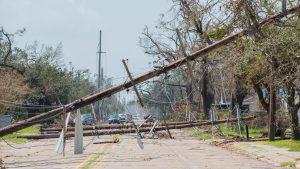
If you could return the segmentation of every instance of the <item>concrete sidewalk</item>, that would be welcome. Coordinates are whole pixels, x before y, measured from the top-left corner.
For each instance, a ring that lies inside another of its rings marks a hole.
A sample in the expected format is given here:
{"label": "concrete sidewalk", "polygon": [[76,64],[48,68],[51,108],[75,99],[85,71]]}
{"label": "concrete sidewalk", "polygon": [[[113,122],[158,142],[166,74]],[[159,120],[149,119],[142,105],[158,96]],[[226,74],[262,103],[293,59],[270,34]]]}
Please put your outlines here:
{"label": "concrete sidewalk", "polygon": [[272,146],[262,144],[258,142],[236,142],[234,143],[230,143],[229,145],[233,150],[245,155],[270,163],[276,166],[280,166],[285,163],[289,162],[290,163],[295,163],[297,168],[300,168],[300,152],[296,152],[288,151],[288,149],[283,148],[279,148]]}

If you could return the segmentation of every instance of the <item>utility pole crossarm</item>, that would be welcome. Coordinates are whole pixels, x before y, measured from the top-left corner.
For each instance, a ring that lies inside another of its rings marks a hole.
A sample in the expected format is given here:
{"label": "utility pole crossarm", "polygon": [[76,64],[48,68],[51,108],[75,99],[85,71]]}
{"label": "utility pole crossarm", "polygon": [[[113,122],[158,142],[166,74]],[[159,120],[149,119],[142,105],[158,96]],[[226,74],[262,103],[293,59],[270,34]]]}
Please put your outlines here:
{"label": "utility pole crossarm", "polygon": [[122,62],[124,66],[129,77],[132,84],[132,86],[135,92],[142,107],[144,107],[144,105],[140,95],[135,85],[134,80],[130,72],[125,60],[123,59],[122,58]]}

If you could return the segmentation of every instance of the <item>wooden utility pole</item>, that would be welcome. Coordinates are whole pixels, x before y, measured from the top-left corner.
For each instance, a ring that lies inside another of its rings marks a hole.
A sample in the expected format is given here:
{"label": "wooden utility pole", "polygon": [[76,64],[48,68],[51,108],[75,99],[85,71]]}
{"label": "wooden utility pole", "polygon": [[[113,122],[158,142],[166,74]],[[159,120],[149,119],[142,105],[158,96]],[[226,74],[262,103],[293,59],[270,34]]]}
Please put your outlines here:
{"label": "wooden utility pole", "polygon": [[[94,126],[85,126],[84,125],[83,130],[98,130],[115,129],[123,129],[134,128],[133,124],[113,124],[115,125],[109,124],[103,124],[101,125],[97,125],[93,127]],[[189,122],[185,121],[175,122],[167,122],[167,125],[178,125],[194,123],[207,122],[207,121],[202,120],[200,121],[193,121]],[[49,133],[58,132],[62,130],[62,128],[42,128],[40,131],[43,133]],[[143,123],[143,125],[142,126],[138,126],[140,127],[138,128],[151,127],[154,125],[150,123]],[[75,128],[73,127],[69,127],[68,126],[67,131],[75,131]],[[158,125],[163,126],[166,124],[162,123],[156,124]]]}
{"label": "wooden utility pole", "polygon": [[[215,49],[219,48],[253,31],[249,29],[245,29],[243,30],[228,36],[197,51],[189,55],[188,57],[179,59],[169,64],[164,66],[163,68],[150,71],[137,77],[132,79],[132,81],[122,83],[114,86],[110,88],[92,93],[84,97],[74,101],[66,105],[66,113],[80,108],[88,105],[104,98],[109,97],[114,94],[121,91],[125,90],[125,89],[133,86],[133,83],[138,84],[147,80],[165,73],[178,67],[190,61],[192,61],[206,54],[207,54]],[[47,119],[48,120],[56,117],[62,113],[63,109],[64,108],[60,107],[52,110],[24,120],[15,123],[0,129],[0,137],[11,133],[27,127],[40,122]],[[280,13],[260,22],[259,26],[260,28],[270,24],[277,20],[278,20],[290,14],[298,12],[300,9],[300,4],[296,7],[288,10],[284,13]]]}
{"label": "wooden utility pole", "polygon": [[[123,129],[113,130],[99,130],[96,135],[105,135],[120,134],[133,133],[137,133],[137,126],[136,127],[136,128]],[[176,124],[168,125],[169,130],[174,129],[190,128],[200,126],[207,126],[212,124],[212,122],[208,121],[204,121],[204,122],[193,123],[189,123],[177,125]],[[17,137],[19,138],[36,139],[59,138],[59,134],[31,134],[29,135],[21,135]],[[214,126],[215,125],[223,123],[231,122],[233,123],[238,121],[238,119],[236,118],[231,118],[233,119],[228,119],[220,120],[213,122]],[[148,127],[139,128],[138,130],[138,134],[142,133],[143,132],[147,132],[151,131],[152,127]],[[90,131],[85,131],[82,136],[95,136],[95,130],[88,130]],[[153,130],[158,131],[167,130],[167,128],[164,124],[163,126],[156,126]],[[244,121],[252,120],[256,117],[254,116],[248,116],[250,117],[246,117],[240,118]],[[74,132],[70,132],[66,134],[69,137],[73,137],[75,136]]]}
{"label": "wooden utility pole", "polygon": [[135,85],[134,80],[130,72],[125,60],[123,59],[122,58],[122,62],[125,68],[129,78],[130,78],[130,80],[132,84],[132,86],[137,96],[140,103],[141,107],[144,107],[144,105],[139,93]]}

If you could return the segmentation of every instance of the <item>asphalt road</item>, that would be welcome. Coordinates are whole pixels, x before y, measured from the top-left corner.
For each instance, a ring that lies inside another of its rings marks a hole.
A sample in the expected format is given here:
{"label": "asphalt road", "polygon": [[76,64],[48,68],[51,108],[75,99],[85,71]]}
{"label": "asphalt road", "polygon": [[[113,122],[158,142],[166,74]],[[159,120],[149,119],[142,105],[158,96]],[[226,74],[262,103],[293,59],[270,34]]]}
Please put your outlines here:
{"label": "asphalt road", "polygon": [[194,169],[198,168],[225,169],[233,169],[237,168],[248,169],[270,169],[275,167],[270,164],[218,147],[213,146],[190,136],[190,131],[182,130],[171,131],[175,139],[143,139],[144,149],[140,149],[137,144],[137,140],[134,134],[119,136],[121,141],[117,144],[91,144],[96,141],[112,140],[112,136],[90,137],[84,137],[84,144],[86,148],[83,155],[73,155],[73,140],[67,140],[66,154],[65,157],[58,155],[54,151],[57,139],[39,140],[31,141],[27,143],[14,145],[17,149],[11,147],[0,141],[0,157],[4,160],[6,167],[11,168],[68,168],[88,168],[111,169],[162,169],[170,168],[175,169]]}
{"label": "asphalt road", "polygon": [[253,159],[219,147],[213,146],[192,137],[181,130],[177,130],[176,132],[173,131],[174,140],[166,139],[144,139],[144,150],[140,149],[134,136],[135,135],[130,135],[122,136],[122,142],[110,149],[98,163],[94,165],[94,168],[105,169],[138,169],[142,168],[149,169],[164,169],[168,168],[177,169],[235,169],[241,168],[242,169],[270,169],[275,167],[270,164]]}

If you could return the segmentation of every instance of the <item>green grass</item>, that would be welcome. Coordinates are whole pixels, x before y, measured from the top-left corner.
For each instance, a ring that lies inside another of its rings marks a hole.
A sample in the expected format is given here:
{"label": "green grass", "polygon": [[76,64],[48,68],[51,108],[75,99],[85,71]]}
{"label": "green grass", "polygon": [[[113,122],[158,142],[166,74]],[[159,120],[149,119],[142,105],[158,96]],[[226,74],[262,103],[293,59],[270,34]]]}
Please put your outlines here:
{"label": "green grass", "polygon": [[300,152],[300,140],[276,140],[274,141],[263,141],[260,143],[267,145],[269,145],[281,148],[286,148],[290,151],[293,151]]}
{"label": "green grass", "polygon": [[2,141],[5,140],[9,142],[18,143],[18,144],[23,143],[27,141],[27,139],[23,138],[17,138],[18,135],[27,134],[35,134],[39,133],[39,125],[36,125],[29,127],[13,133],[11,134],[5,135],[7,136],[2,137],[3,139],[2,138],[1,140],[0,138],[0,142],[4,142]]}
{"label": "green grass", "polygon": [[[234,126],[231,127],[233,128],[230,132],[228,129],[226,125],[222,124],[223,125],[220,125],[221,130],[226,136],[227,134],[229,138],[231,138],[235,136],[239,136],[239,134],[238,129],[234,129]],[[265,132],[267,132],[267,129],[265,128],[249,128],[249,137],[250,137],[254,138],[259,137]],[[246,132],[244,128],[241,128],[242,132],[241,132],[243,137],[246,137]]]}
{"label": "green grass", "polygon": [[212,138],[212,136],[208,134],[206,134],[200,131],[196,130],[194,131],[193,131],[192,135],[200,139],[204,140],[208,140]]}
{"label": "green grass", "polygon": [[[267,129],[265,128],[250,128],[249,131],[249,136],[253,138],[262,136],[263,133],[267,132]],[[242,132],[243,135],[246,136],[246,132]]]}
{"label": "green grass", "polygon": [[[239,131],[238,133],[237,129],[231,129],[233,130],[229,131],[226,125],[225,124],[221,124],[223,125],[220,125],[220,128],[223,134],[224,134],[230,139],[234,137],[239,136]],[[249,137],[253,138],[260,137],[263,133],[267,131],[266,128],[249,128]],[[204,140],[207,140],[212,138],[211,134],[207,134],[200,131],[195,131],[191,134],[194,136]],[[242,136],[245,137],[246,137],[246,133],[242,128]],[[213,132],[216,132],[218,128],[214,127],[212,128]],[[231,127],[234,128],[234,126]]]}
{"label": "green grass", "polygon": [[[228,136],[228,138],[232,138],[232,137],[240,135],[237,133],[239,132],[236,132],[232,130],[231,131],[229,130],[228,129],[226,125],[220,125],[220,130],[221,128],[222,133]],[[212,129],[215,131],[217,131],[217,129],[215,128]]]}
{"label": "green grass", "polygon": [[296,167],[296,163],[294,162],[284,162],[279,165],[282,167],[295,168]]}

